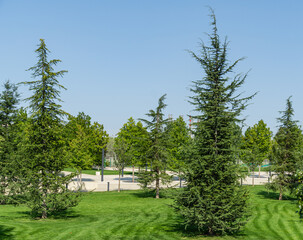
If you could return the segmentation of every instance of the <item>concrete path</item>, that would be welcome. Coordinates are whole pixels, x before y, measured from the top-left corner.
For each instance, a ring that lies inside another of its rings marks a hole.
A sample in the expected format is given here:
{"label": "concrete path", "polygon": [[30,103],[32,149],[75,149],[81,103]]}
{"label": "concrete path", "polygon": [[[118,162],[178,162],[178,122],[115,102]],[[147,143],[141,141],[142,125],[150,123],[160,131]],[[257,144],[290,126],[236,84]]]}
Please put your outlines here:
{"label": "concrete path", "polygon": [[[109,191],[117,191],[118,189],[119,180],[119,176],[117,175],[104,175],[103,183],[101,180],[101,176],[100,175],[96,175],[82,174],[82,190],[85,191]],[[135,175],[134,179],[134,183],[132,180],[132,175],[125,175],[124,173],[124,177],[121,177],[120,182],[120,190],[136,190],[141,189],[140,185],[137,181],[137,177]],[[78,180],[76,176],[68,186],[69,189],[77,189],[81,186],[80,185]],[[173,182],[168,185],[159,185],[162,187],[178,187],[180,186],[180,182],[178,178],[177,177],[173,177]],[[130,169],[126,168],[125,171],[132,171],[132,169]],[[106,170],[114,170],[111,168],[106,168]],[[71,174],[68,172],[64,172],[64,174]],[[184,181],[182,181],[182,186],[184,183]]]}
{"label": "concrete path", "polygon": [[[263,185],[269,182],[270,180],[270,176],[268,172],[261,172],[260,177],[259,178],[259,173],[257,172],[255,172],[254,177],[254,184],[257,185]],[[244,184],[242,185],[252,185],[253,179],[252,175],[247,177],[245,178],[247,179],[243,179],[242,183]],[[273,178],[275,177],[274,175]]]}
{"label": "concrete path", "polygon": [[[104,182],[101,181],[101,176],[95,175],[82,174],[82,191],[109,191],[117,191],[118,189],[119,175],[104,175]],[[136,190],[140,189],[140,185],[137,181],[136,175],[133,183],[132,180],[132,175],[124,175],[124,177],[121,177],[120,188],[122,190]],[[269,176],[267,172],[261,172],[260,178],[258,177],[258,173],[255,173],[254,181],[255,185],[262,185],[269,182],[268,178]],[[76,176],[68,186],[69,189],[78,189],[80,186]],[[172,183],[168,185],[171,187],[179,187],[180,183],[178,177],[174,177]],[[252,177],[250,176],[242,180],[242,185],[252,185]],[[131,167],[124,170],[127,171],[132,171]],[[106,170],[113,170],[113,168],[106,168]],[[182,181],[182,186],[184,186],[186,182]],[[167,187],[165,184],[160,187]],[[64,172],[65,174],[69,174],[69,172]]]}

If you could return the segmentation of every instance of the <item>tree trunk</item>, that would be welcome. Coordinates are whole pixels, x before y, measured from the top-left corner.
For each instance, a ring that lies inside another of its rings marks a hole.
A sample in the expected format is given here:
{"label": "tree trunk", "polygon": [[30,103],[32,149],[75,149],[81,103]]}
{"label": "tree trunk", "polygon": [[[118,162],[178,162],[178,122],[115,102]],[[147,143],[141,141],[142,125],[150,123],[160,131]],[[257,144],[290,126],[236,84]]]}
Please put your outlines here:
{"label": "tree trunk", "polygon": [[279,200],[282,200],[283,194],[281,189],[280,188]]}
{"label": "tree trunk", "polygon": [[259,167],[259,177],[260,179],[261,166],[260,164]]}
{"label": "tree trunk", "polygon": [[120,192],[120,177],[121,175],[119,170],[119,174],[118,187],[118,192]]}
{"label": "tree trunk", "polygon": [[80,170],[80,187],[82,190],[82,170]]}
{"label": "tree trunk", "polygon": [[181,170],[179,168],[179,177],[180,185],[180,189],[182,186],[182,184],[181,179],[182,181],[181,176]]}
{"label": "tree trunk", "polygon": [[44,219],[48,218],[47,217],[47,208],[46,203],[44,198],[42,206],[43,210],[42,208],[42,214],[41,218]]}
{"label": "tree trunk", "polygon": [[41,218],[43,219],[46,219],[47,217],[47,206],[46,202],[47,194],[47,190],[45,186],[43,186],[44,184],[42,183],[42,190],[43,188],[42,196],[43,200],[42,198],[42,214]]}
{"label": "tree trunk", "polygon": [[254,171],[253,169],[252,182],[252,186],[254,186]]}
{"label": "tree trunk", "polygon": [[134,164],[132,167],[132,181],[134,184]]}
{"label": "tree trunk", "polygon": [[156,199],[159,199],[159,194],[160,186],[159,171],[158,167],[157,166],[156,173]]}

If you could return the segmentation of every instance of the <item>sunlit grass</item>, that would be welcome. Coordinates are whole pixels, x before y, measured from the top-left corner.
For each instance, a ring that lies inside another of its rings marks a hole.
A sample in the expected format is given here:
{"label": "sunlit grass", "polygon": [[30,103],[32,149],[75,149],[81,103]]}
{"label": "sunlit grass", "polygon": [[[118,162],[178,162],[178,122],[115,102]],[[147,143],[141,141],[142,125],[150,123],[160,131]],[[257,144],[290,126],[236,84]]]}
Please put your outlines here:
{"label": "sunlit grass", "polygon": [[81,202],[79,205],[64,215],[50,218],[46,220],[32,220],[27,213],[28,209],[23,206],[0,206],[0,239],[37,239],[41,240],[46,239],[86,239],[90,240],[99,239],[183,239],[254,239],[258,240],[269,239],[303,239],[303,223],[296,212],[297,208],[296,204],[296,200],[288,197],[288,200],[278,201],[278,195],[270,192],[268,193],[263,186],[249,187],[251,194],[252,215],[243,231],[238,236],[212,237],[195,236],[185,232],[180,225],[180,219],[169,205],[173,202],[170,198],[154,199],[151,195],[141,191],[134,191],[91,193],[85,193]]}

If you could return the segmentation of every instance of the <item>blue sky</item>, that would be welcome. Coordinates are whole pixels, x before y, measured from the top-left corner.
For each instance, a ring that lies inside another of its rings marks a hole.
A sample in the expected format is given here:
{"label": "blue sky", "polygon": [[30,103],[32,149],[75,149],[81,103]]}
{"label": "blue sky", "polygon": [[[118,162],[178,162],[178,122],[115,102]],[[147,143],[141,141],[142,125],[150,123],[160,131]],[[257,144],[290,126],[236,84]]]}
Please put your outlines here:
{"label": "blue sky", "polygon": [[[298,0],[289,1],[269,0],[265,1],[257,0],[211,0],[186,0],[140,0],[76,1],[0,0],[0,79],[2,83],[8,79],[15,83],[31,80],[29,71],[24,71],[36,63],[35,50],[40,38],[44,38],[51,53],[50,58],[58,58],[63,61],[56,70],[64,69],[69,71],[60,82],[69,90],[62,92],[63,110],[75,115],[81,111],[91,116],[92,120],[104,124],[106,131],[111,135],[116,134],[129,117],[144,118],[149,109],[155,108],[159,97],[166,93],[168,106],[165,111],[175,118],[181,115],[193,114],[192,107],[187,101],[191,94],[189,90],[192,81],[203,78],[203,71],[197,62],[188,54],[187,49],[198,52],[200,39],[207,41],[206,33],[211,31],[208,5],[215,9],[219,33],[223,39],[226,35],[230,41],[228,58],[232,61],[243,56],[247,58],[237,66],[236,73],[250,71],[246,82],[241,90],[247,95],[259,92],[243,114],[247,117],[246,124],[250,126],[263,119],[275,133],[279,111],[284,110],[287,97],[292,95],[295,117],[302,125],[303,115],[302,73],[303,67],[303,2]],[[19,87],[23,98],[30,95],[26,87]]]}

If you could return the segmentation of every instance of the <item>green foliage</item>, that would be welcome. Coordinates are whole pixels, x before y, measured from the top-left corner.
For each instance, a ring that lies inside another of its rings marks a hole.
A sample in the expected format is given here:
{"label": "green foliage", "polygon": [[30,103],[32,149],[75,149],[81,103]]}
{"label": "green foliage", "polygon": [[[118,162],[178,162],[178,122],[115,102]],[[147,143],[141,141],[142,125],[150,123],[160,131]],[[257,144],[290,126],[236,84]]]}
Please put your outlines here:
{"label": "green foliage", "polygon": [[114,141],[115,143],[114,137],[109,137],[108,142],[106,148],[107,149],[106,154],[106,158],[113,158],[115,157],[114,146]]}
{"label": "green foliage", "polygon": [[70,166],[75,168],[79,170],[81,173],[81,170],[91,168],[93,164],[93,158],[92,154],[90,150],[91,144],[90,137],[86,132],[84,127],[79,124],[75,124],[75,137],[69,141],[69,150],[67,156],[69,158],[69,162]]}
{"label": "green foliage", "polygon": [[241,158],[243,162],[247,164],[250,168],[253,172],[255,168],[255,167],[262,164],[262,163],[266,157],[268,157],[269,152],[271,147],[271,136],[272,134],[269,128],[264,122],[265,121],[261,120],[259,122],[252,127],[250,127],[246,130],[244,135],[242,138],[242,149],[243,149]]}
{"label": "green foliage", "polygon": [[151,166],[150,172],[143,171],[139,175],[138,181],[142,183],[144,187],[145,186],[151,185],[154,181],[155,183],[156,198],[159,198],[160,188],[160,180],[162,184],[170,182],[171,178],[165,171],[168,164],[169,154],[167,147],[166,134],[164,130],[165,127],[168,122],[168,119],[164,119],[164,115],[163,111],[166,106],[164,102],[166,94],[159,98],[157,109],[151,110],[146,115],[152,120],[141,119],[146,125],[149,132],[149,146],[146,152],[147,159],[149,159]]}
{"label": "green foliage", "polygon": [[31,116],[29,122],[25,127],[22,140],[22,164],[20,169],[24,193],[27,198],[27,205],[30,207],[32,215],[39,218],[47,218],[49,214],[54,214],[77,204],[79,195],[66,189],[66,185],[70,182],[73,175],[63,176],[60,172],[65,168],[65,158],[66,150],[65,145],[63,124],[61,118],[65,114],[58,102],[60,102],[60,89],[66,89],[58,82],[57,78],[62,76],[67,71],[62,71],[54,72],[53,67],[58,64],[61,60],[47,60],[49,52],[42,38],[36,52],[38,55],[38,63],[33,67],[29,69],[32,73],[32,77],[39,79],[34,81],[23,82],[23,84],[28,85],[33,95],[27,99],[30,103]]}
{"label": "green foliage", "polygon": [[168,150],[170,154],[169,168],[179,172],[184,166],[185,165],[184,156],[185,147],[190,143],[191,137],[190,139],[189,129],[188,129],[184,120],[182,116],[180,116],[175,120],[167,122],[167,126],[165,130],[167,135],[168,146]]}
{"label": "green foliage", "polygon": [[276,177],[272,179],[272,183],[268,187],[273,190],[280,191],[279,200],[282,200],[283,194],[286,190],[291,188],[293,184],[293,176],[295,175],[297,168],[301,169],[302,165],[302,152],[301,154],[303,140],[302,136],[302,132],[296,121],[293,120],[294,111],[289,97],[286,103],[286,107],[285,111],[281,111],[282,116],[277,120],[280,124],[278,131],[274,137],[274,141],[270,158],[272,164],[272,168],[276,175]]}
{"label": "green foliage", "polygon": [[105,152],[107,149],[107,144],[109,140],[109,136],[105,130],[103,125],[98,123],[99,122],[94,122],[91,127],[91,133],[90,137],[91,139],[92,145],[91,149],[93,157],[93,163],[98,166],[101,166],[102,164],[102,150],[103,148]]}
{"label": "green foliage", "polygon": [[82,112],[81,112],[75,117],[69,115],[69,120],[65,127],[65,131],[68,151],[67,158],[68,165],[73,168],[77,168],[80,173],[84,169],[90,169],[94,164],[100,166],[102,159],[102,148],[106,149],[106,147],[108,140],[108,135],[104,129],[103,125],[96,122],[95,121],[92,125],[90,116],[89,116]]}
{"label": "green foliage", "polygon": [[240,169],[236,162],[236,149],[238,148],[236,138],[240,136],[235,129],[235,124],[239,122],[238,118],[242,110],[245,109],[247,101],[254,97],[241,98],[237,91],[242,85],[246,79],[246,75],[236,75],[232,80],[230,76],[240,59],[229,65],[227,58],[228,43],[226,39],[222,44],[217,32],[216,19],[213,12],[211,13],[213,32],[208,35],[210,39],[210,46],[207,46],[202,42],[201,57],[192,52],[192,56],[201,64],[205,74],[202,80],[198,80],[193,82],[191,102],[195,108],[198,115],[194,117],[197,121],[194,133],[194,144],[190,152],[186,165],[185,177],[187,184],[182,193],[175,199],[175,209],[183,216],[186,227],[194,227],[202,233],[211,235],[216,234],[236,233],[246,223],[247,217],[248,191],[239,184]]}
{"label": "green foliage", "polygon": [[120,180],[121,173],[125,165],[125,164],[129,162],[131,158],[131,156],[128,152],[129,147],[125,138],[117,138],[119,137],[115,138],[114,147],[114,149],[116,156],[114,159],[114,164],[117,169],[119,173],[118,192],[120,192]]}
{"label": "green foliage", "polygon": [[120,173],[126,164],[127,163],[130,161],[131,156],[132,155],[128,154],[128,147],[129,147],[125,139],[123,138],[117,138],[119,137],[115,138],[114,147],[114,151],[116,155],[116,157],[114,163],[115,167],[118,169],[119,173],[120,175]]}
{"label": "green foliage", "polygon": [[118,133],[115,139],[115,144],[114,148],[119,152],[117,155],[119,157],[115,161],[119,170],[121,166],[122,168],[127,165],[133,166],[133,177],[132,179],[134,183],[134,169],[135,165],[140,166],[146,161],[145,156],[145,152],[148,145],[148,134],[146,128],[145,129],[140,121],[136,123],[132,117],[129,118],[127,123],[125,123]]}
{"label": "green foliage", "polygon": [[303,218],[303,172],[299,170],[299,172],[298,170],[294,176],[295,183],[295,187],[294,192],[297,198],[298,202],[299,211],[298,211],[300,218]]}
{"label": "green foliage", "polygon": [[146,141],[148,134],[146,128],[145,129],[140,121],[136,123],[132,117],[130,118],[129,118],[127,123],[125,123],[118,133],[116,139],[116,143],[118,143],[122,138],[126,145],[126,150],[125,154],[128,154],[128,162],[125,162],[126,165],[138,165],[142,162],[142,158],[144,154],[144,146],[146,146]]}
{"label": "green foliage", "polygon": [[18,113],[17,106],[19,102],[19,95],[17,91],[17,86],[16,86],[8,81],[3,84],[4,89],[0,95],[0,204],[4,204],[11,200],[16,195],[17,191],[16,186],[16,182],[18,178],[16,170],[16,159],[17,143],[16,139],[18,132],[17,123],[18,117]]}

